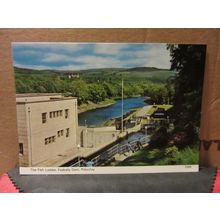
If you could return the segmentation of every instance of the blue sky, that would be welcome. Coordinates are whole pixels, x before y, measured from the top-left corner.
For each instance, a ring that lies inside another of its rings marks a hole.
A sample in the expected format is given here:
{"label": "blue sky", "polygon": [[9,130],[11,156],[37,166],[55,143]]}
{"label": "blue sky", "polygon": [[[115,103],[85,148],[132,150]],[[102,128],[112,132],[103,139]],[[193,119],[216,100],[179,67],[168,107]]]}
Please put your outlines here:
{"label": "blue sky", "polygon": [[147,67],[170,68],[170,57],[169,52],[166,48],[166,44],[149,44],[109,43],[12,43],[13,55],[13,60],[14,66],[26,68],[41,69],[75,70],[97,68],[114,68],[118,67],[122,68],[143,67]]}

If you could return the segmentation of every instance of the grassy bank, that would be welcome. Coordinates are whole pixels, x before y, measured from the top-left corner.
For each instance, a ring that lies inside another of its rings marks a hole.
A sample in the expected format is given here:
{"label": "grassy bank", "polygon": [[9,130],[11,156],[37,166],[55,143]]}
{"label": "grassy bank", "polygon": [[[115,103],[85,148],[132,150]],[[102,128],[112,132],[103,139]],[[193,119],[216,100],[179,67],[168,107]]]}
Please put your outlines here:
{"label": "grassy bank", "polygon": [[177,150],[172,147],[168,147],[163,149],[154,148],[152,149],[148,147],[146,147],[136,152],[130,157],[118,164],[118,166],[137,166],[158,165],[174,165],[176,164],[181,165],[185,165],[190,164],[190,165],[194,164],[198,164],[199,160],[198,156],[199,152],[198,144],[194,144],[196,145],[186,147],[182,150]]}
{"label": "grassy bank", "polygon": [[87,112],[85,111],[93,110],[98,108],[102,108],[110,106],[114,104],[115,102],[115,100],[113,99],[105,99],[105,100],[98,103],[95,103],[90,101],[86,104],[82,104],[79,106],[78,107],[78,113]]}

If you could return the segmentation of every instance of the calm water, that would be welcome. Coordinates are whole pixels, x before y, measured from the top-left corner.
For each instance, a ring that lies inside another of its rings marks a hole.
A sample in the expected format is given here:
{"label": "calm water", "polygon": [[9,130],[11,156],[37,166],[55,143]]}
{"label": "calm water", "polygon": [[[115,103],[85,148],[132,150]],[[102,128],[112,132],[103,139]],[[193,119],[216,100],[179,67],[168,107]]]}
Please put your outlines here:
{"label": "calm water", "polygon": [[[116,103],[108,107],[89,111],[79,114],[78,118],[79,122],[79,125],[85,125],[85,121],[86,119],[86,124],[91,126],[92,125],[96,126],[101,125],[106,121],[112,118],[113,118],[117,117],[121,115],[121,100],[117,100]],[[134,98],[130,98],[124,99],[124,113],[126,113],[133,109],[145,106],[147,104],[144,102],[145,98],[143,97],[136,97]]]}

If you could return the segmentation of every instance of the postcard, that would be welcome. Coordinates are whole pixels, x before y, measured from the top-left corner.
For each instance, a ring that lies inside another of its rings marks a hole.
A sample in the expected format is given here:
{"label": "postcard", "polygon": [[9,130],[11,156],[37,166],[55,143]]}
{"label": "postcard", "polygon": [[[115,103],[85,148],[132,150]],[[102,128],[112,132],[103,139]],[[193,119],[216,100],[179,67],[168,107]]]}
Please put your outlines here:
{"label": "postcard", "polygon": [[12,47],[16,89],[16,99],[19,158],[20,174],[97,174],[122,173],[185,172],[197,172],[199,168],[199,141],[201,105],[206,51],[206,45],[158,43],[93,43],[13,42]]}

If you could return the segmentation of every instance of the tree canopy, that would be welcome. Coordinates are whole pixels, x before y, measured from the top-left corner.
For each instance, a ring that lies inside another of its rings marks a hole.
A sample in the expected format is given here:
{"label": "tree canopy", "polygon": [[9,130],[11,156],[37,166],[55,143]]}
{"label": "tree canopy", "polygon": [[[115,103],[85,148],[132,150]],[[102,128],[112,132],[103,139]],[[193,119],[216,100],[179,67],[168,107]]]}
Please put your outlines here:
{"label": "tree canopy", "polygon": [[194,130],[199,127],[200,121],[202,93],[204,74],[206,49],[205,45],[169,45],[166,47],[170,50],[171,60],[171,70],[175,70],[177,73],[172,82],[174,87],[173,100],[173,104],[174,104],[172,117],[174,118],[174,122],[176,130],[183,130],[188,131],[188,135],[192,135],[193,131]]}

